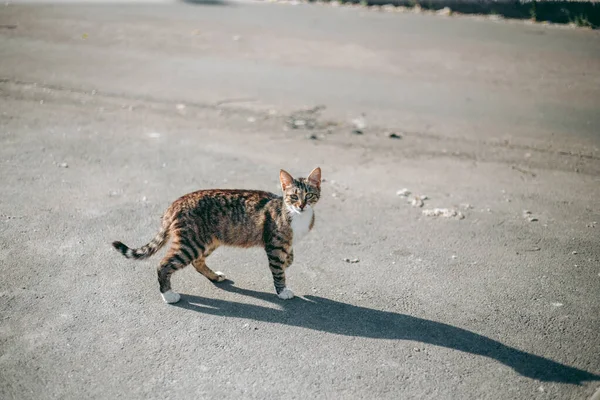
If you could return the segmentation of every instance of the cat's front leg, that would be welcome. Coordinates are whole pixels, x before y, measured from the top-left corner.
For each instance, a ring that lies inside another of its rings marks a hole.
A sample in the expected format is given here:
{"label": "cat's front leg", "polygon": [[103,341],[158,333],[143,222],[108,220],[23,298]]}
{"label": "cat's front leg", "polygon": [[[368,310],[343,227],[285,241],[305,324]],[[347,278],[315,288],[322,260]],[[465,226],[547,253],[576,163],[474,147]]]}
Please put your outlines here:
{"label": "cat's front leg", "polygon": [[286,269],[290,267],[294,260],[294,255],[293,248],[290,248],[289,252],[286,259]]}
{"label": "cat's front leg", "polygon": [[277,246],[273,245],[267,245],[265,248],[269,262],[269,266],[272,273],[275,289],[279,298],[284,299],[290,299],[294,297],[294,294],[292,290],[286,286],[286,282],[285,269],[292,263],[287,261],[293,261],[293,252],[290,246],[281,245]]}

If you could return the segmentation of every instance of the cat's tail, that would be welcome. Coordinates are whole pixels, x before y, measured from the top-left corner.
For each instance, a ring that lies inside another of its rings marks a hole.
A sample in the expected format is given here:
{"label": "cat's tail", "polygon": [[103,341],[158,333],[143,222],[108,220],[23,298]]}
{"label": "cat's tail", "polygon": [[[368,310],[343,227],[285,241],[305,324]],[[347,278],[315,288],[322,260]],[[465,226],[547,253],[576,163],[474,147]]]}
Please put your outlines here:
{"label": "cat's tail", "polygon": [[155,254],[158,250],[164,246],[168,239],[168,228],[163,227],[159,233],[147,244],[137,249],[131,249],[126,245],[119,241],[112,242],[112,246],[124,256],[129,259],[143,260],[148,258]]}

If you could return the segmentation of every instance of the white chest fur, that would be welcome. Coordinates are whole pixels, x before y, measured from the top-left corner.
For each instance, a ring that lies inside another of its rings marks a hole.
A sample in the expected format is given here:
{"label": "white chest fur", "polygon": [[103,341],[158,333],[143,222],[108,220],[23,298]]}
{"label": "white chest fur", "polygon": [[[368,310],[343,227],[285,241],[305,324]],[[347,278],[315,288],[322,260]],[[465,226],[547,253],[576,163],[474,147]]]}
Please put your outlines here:
{"label": "white chest fur", "polygon": [[291,227],[293,231],[293,242],[297,243],[310,231],[310,227],[313,217],[314,213],[313,209],[308,205],[303,213],[291,213]]}

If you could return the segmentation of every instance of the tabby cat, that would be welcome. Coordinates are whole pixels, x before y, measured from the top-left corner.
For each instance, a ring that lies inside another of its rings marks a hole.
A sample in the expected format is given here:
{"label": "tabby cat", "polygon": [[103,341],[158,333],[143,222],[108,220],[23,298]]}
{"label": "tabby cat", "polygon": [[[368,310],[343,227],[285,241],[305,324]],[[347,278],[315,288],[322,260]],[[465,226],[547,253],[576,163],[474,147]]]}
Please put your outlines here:
{"label": "tabby cat", "polygon": [[245,190],[201,190],[185,195],[172,203],[163,216],[161,230],[152,241],[138,249],[132,249],[117,240],[111,244],[125,257],[139,260],[149,258],[165,245],[170,238],[172,242],[169,250],[158,267],[158,279],[160,292],[165,303],[177,303],[180,299],[180,295],[172,290],[170,280],[172,274],[191,263],[197,271],[213,282],[219,282],[225,279],[224,273],[215,272],[206,265],[205,260],[215,249],[222,245],[245,247],[261,246],[265,248],[277,295],[283,299],[290,299],[295,295],[286,285],[285,270],[292,264],[294,256],[293,245],[312,229],[315,218],[313,208],[320,198],[321,170],[318,166],[305,178],[295,179],[284,170],[280,170],[280,182],[284,197],[263,191]]}

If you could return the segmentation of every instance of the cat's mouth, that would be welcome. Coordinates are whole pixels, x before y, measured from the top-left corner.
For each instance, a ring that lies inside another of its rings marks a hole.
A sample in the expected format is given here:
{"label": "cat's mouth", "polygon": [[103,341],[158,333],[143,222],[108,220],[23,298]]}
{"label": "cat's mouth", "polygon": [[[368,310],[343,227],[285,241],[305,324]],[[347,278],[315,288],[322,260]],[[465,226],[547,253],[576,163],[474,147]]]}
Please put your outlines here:
{"label": "cat's mouth", "polygon": [[291,213],[300,214],[301,214],[309,209],[309,207],[308,205],[303,208],[302,208],[295,206],[291,205],[293,206],[289,206],[288,209]]}

